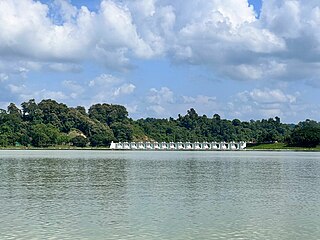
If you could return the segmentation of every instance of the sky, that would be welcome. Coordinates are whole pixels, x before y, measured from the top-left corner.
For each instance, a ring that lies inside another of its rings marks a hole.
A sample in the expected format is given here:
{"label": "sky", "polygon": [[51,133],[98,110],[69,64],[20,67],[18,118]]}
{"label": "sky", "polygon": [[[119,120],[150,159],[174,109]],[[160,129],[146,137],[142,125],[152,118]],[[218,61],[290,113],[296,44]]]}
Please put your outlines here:
{"label": "sky", "polygon": [[71,106],[83,106],[87,108],[96,103],[120,104],[126,106],[130,117],[135,119],[148,117],[165,118],[186,114],[187,109],[193,108],[201,115],[211,117],[216,113],[224,118],[245,120],[280,117],[283,122],[294,123],[308,119],[320,120],[320,2],[316,0],[303,1],[295,0],[108,0],[0,0],[0,108],[5,109],[11,101],[19,106],[23,102],[33,98],[38,102],[44,99],[53,99]]}

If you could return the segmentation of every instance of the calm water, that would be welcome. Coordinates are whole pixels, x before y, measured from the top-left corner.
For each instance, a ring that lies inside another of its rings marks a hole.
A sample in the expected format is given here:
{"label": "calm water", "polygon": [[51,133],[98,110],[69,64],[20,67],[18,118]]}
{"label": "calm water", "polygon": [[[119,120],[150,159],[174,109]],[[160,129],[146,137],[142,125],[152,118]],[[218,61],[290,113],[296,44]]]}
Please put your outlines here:
{"label": "calm water", "polygon": [[0,151],[0,239],[184,239],[320,239],[320,153],[272,152],[120,152],[94,151]]}

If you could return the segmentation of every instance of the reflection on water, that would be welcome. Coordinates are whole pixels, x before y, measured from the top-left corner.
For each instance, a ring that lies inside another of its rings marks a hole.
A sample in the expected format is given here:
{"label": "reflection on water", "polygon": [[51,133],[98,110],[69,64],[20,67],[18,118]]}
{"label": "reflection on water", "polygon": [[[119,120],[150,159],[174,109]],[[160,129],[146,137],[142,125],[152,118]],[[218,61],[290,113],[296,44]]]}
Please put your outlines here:
{"label": "reflection on water", "polygon": [[96,151],[0,151],[0,239],[320,239],[320,153],[250,152],[118,152]]}

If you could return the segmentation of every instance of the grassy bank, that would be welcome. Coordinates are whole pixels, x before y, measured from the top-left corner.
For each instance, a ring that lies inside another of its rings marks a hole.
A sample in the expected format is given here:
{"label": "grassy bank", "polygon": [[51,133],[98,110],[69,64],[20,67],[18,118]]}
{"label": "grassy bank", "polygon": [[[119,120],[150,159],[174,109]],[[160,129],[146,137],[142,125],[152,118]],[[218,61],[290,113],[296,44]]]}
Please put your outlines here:
{"label": "grassy bank", "polygon": [[296,147],[288,146],[287,144],[283,143],[269,143],[267,144],[258,144],[253,146],[249,146],[245,149],[250,150],[283,150],[300,151],[320,151],[320,146],[315,147],[317,148],[312,148]]}

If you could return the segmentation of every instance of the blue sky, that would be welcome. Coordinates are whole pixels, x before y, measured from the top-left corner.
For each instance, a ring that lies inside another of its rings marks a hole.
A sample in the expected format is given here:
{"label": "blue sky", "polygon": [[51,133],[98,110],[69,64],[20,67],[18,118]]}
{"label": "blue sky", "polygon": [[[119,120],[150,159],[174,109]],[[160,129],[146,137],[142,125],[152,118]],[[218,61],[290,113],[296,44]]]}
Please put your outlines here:
{"label": "blue sky", "polygon": [[285,122],[298,122],[308,118],[320,121],[319,111],[320,65],[320,2],[313,0],[306,2],[299,1],[271,0],[262,2],[257,0],[195,0],[191,1],[175,0],[56,0],[52,1],[14,0],[2,0],[0,4],[0,108],[5,108],[11,102],[19,104],[32,98],[38,101],[49,98],[74,106],[81,105],[88,108],[91,104],[103,102],[126,105],[131,118],[151,117],[164,118],[185,114],[190,107],[195,108],[198,113],[210,116],[217,113],[226,118],[246,120],[266,118],[278,116]]}

